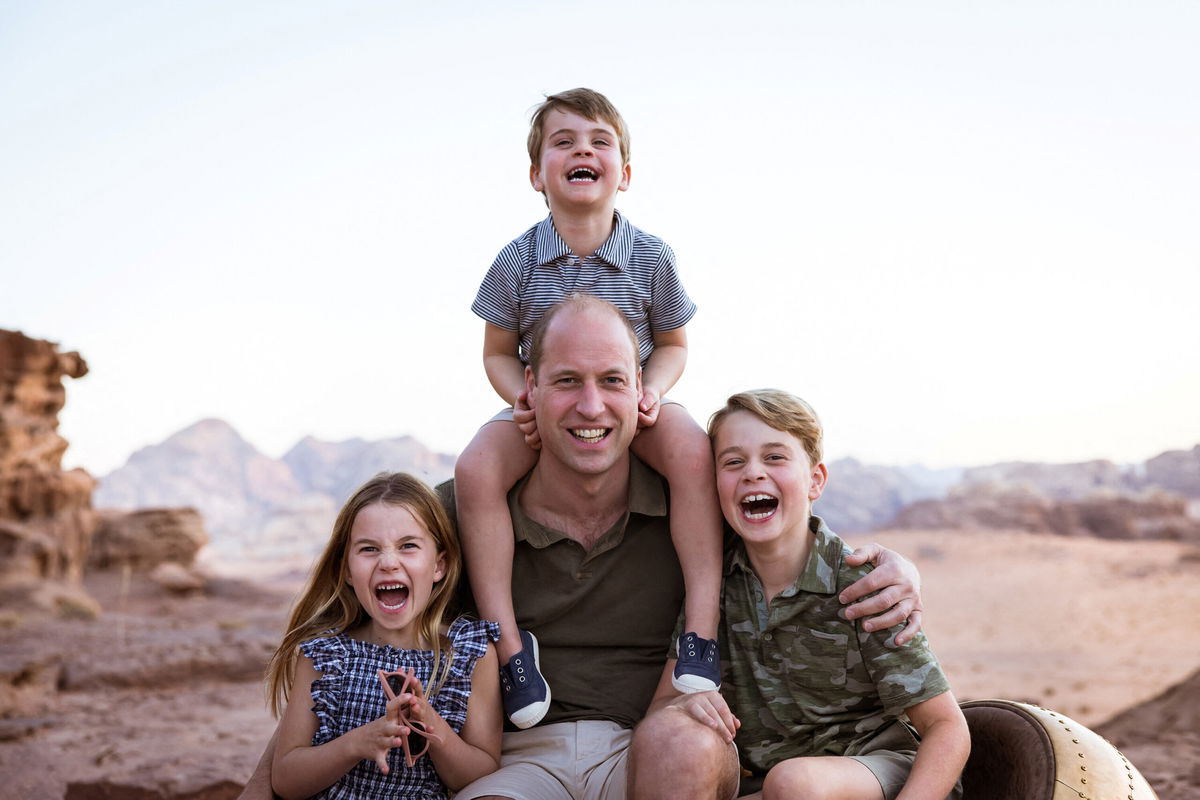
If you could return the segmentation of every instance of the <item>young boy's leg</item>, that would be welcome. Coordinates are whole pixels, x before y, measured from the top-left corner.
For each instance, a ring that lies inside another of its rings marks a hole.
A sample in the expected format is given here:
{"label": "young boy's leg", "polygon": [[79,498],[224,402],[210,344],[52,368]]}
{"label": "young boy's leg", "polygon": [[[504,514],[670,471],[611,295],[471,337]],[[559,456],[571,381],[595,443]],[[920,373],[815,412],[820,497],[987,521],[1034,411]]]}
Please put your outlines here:
{"label": "young boy's leg", "polygon": [[455,487],[458,527],[468,574],[477,610],[482,618],[499,622],[501,638],[496,644],[502,667],[502,697],[506,715],[519,727],[529,727],[541,719],[549,707],[550,692],[537,667],[535,654],[536,646],[528,633],[524,640],[516,624],[512,595],[512,566],[515,547],[513,525],[507,502],[508,491],[536,464],[537,454],[526,443],[518,426],[509,419],[496,418],[482,427],[458,458],[455,467]]}
{"label": "young boy's leg", "polygon": [[788,759],[774,766],[766,775],[761,793],[747,796],[764,800],[793,800],[798,797],[807,800],[884,800],[885,795],[879,781],[870,769],[857,760],[846,757],[805,757]]}
{"label": "young boy's leg", "polygon": [[716,649],[722,562],[722,517],[716,494],[713,461],[709,438],[682,406],[675,402],[662,405],[656,424],[640,431],[633,441],[633,451],[667,480],[670,487],[670,532],[685,581],[684,631],[698,635],[681,637],[674,687],[683,692],[711,690],[719,685],[719,664]]}

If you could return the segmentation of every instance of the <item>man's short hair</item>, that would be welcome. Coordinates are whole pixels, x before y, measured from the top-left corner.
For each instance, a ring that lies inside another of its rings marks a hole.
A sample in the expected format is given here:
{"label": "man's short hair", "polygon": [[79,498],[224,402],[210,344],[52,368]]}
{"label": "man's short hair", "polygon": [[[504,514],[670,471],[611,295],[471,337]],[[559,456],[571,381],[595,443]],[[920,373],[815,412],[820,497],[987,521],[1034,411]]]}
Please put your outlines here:
{"label": "man's short hair", "polygon": [[735,394],[728,398],[726,405],[711,416],[708,425],[709,436],[714,440],[724,420],[734,412],[743,410],[752,414],[770,427],[789,434],[801,442],[812,466],[822,461],[822,449],[823,427],[815,411],[807,402],[792,394],[777,389],[759,389]]}
{"label": "man's short hair", "polygon": [[531,121],[531,126],[528,136],[527,145],[532,166],[540,166],[540,158],[544,137],[543,127],[546,116],[555,109],[574,112],[587,119],[595,121],[602,121],[611,125],[617,134],[623,166],[629,163],[630,151],[630,138],[628,129],[622,117],[615,107],[603,94],[587,88],[578,88],[546,96],[545,101],[535,108]]}
{"label": "man's short hair", "polygon": [[609,311],[620,320],[629,337],[633,351],[635,366],[640,364],[640,350],[637,336],[629,320],[613,303],[593,295],[575,292],[570,294],[549,308],[534,327],[529,352],[529,363],[536,381],[546,333],[553,318],[562,311],[568,308],[581,311],[595,309],[600,309]]}

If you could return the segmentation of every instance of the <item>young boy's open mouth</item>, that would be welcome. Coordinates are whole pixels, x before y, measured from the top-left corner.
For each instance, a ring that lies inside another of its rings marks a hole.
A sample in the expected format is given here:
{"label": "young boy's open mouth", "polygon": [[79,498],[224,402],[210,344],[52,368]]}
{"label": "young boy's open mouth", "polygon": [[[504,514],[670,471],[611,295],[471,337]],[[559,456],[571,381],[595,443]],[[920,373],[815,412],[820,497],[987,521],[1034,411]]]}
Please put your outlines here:
{"label": "young boy's open mouth", "polygon": [[569,182],[593,182],[597,180],[597,175],[592,169],[581,167],[572,170],[567,175]]}

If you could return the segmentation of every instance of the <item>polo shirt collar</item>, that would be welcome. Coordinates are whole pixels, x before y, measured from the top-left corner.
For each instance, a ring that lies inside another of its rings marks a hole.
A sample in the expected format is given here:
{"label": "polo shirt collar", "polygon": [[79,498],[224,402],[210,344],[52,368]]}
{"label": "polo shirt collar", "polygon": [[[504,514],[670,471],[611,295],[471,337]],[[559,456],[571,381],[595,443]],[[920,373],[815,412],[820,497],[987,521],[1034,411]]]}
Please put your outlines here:
{"label": "polo shirt collar", "polygon": [[[809,521],[809,527],[813,540],[805,568],[792,586],[781,592],[780,596],[792,596],[802,591],[819,594],[835,594],[837,590],[837,572],[840,567],[843,551],[843,544],[833,536],[832,532],[820,517],[812,515]],[[726,572],[729,576],[736,568],[753,575],[753,570],[743,541],[735,534]]]}
{"label": "polo shirt collar", "polygon": [[[617,270],[625,270],[628,266],[633,247],[634,235],[634,228],[618,211],[614,210],[614,223],[612,233],[596,252],[595,256]],[[537,265],[542,266],[571,255],[571,251],[558,233],[553,224],[552,215],[548,215],[537,227],[535,239],[535,256]]]}
{"label": "polo shirt collar", "polygon": [[[638,514],[650,517],[667,517],[668,506],[662,478],[630,452],[628,512],[623,519],[628,519],[628,514]],[[514,527],[514,536],[517,541],[527,541],[534,547],[542,548],[567,538],[565,533],[547,528],[531,519],[520,506],[519,497],[532,472],[521,478],[508,495],[508,503]]]}

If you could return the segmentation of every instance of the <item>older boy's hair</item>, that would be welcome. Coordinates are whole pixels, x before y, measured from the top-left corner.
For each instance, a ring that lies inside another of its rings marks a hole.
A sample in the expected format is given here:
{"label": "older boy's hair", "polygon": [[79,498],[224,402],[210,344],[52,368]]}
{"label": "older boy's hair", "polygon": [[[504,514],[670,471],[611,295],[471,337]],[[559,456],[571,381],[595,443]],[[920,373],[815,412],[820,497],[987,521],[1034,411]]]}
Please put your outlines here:
{"label": "older boy's hair", "polygon": [[637,335],[625,314],[611,302],[596,296],[578,292],[573,292],[547,309],[535,326],[532,335],[528,358],[536,382],[538,370],[543,352],[545,335],[553,318],[560,312],[568,308],[579,310],[602,309],[610,312],[621,321],[630,339],[633,351],[635,366],[640,364],[640,348]]}
{"label": "older boy's hair", "polygon": [[728,398],[726,405],[711,416],[708,425],[709,436],[714,439],[725,418],[735,411],[743,410],[752,414],[772,428],[792,435],[801,442],[812,466],[822,461],[822,447],[823,427],[816,413],[808,403],[792,394],[777,389],[760,389],[735,394]]}
{"label": "older boy's hair", "polygon": [[558,109],[574,112],[590,120],[607,122],[616,131],[623,165],[629,163],[630,149],[630,139],[628,129],[622,117],[613,104],[601,93],[585,88],[577,88],[547,96],[545,101],[534,110],[527,142],[528,150],[532,165],[538,166],[544,138],[543,127],[546,116],[553,110]]}

